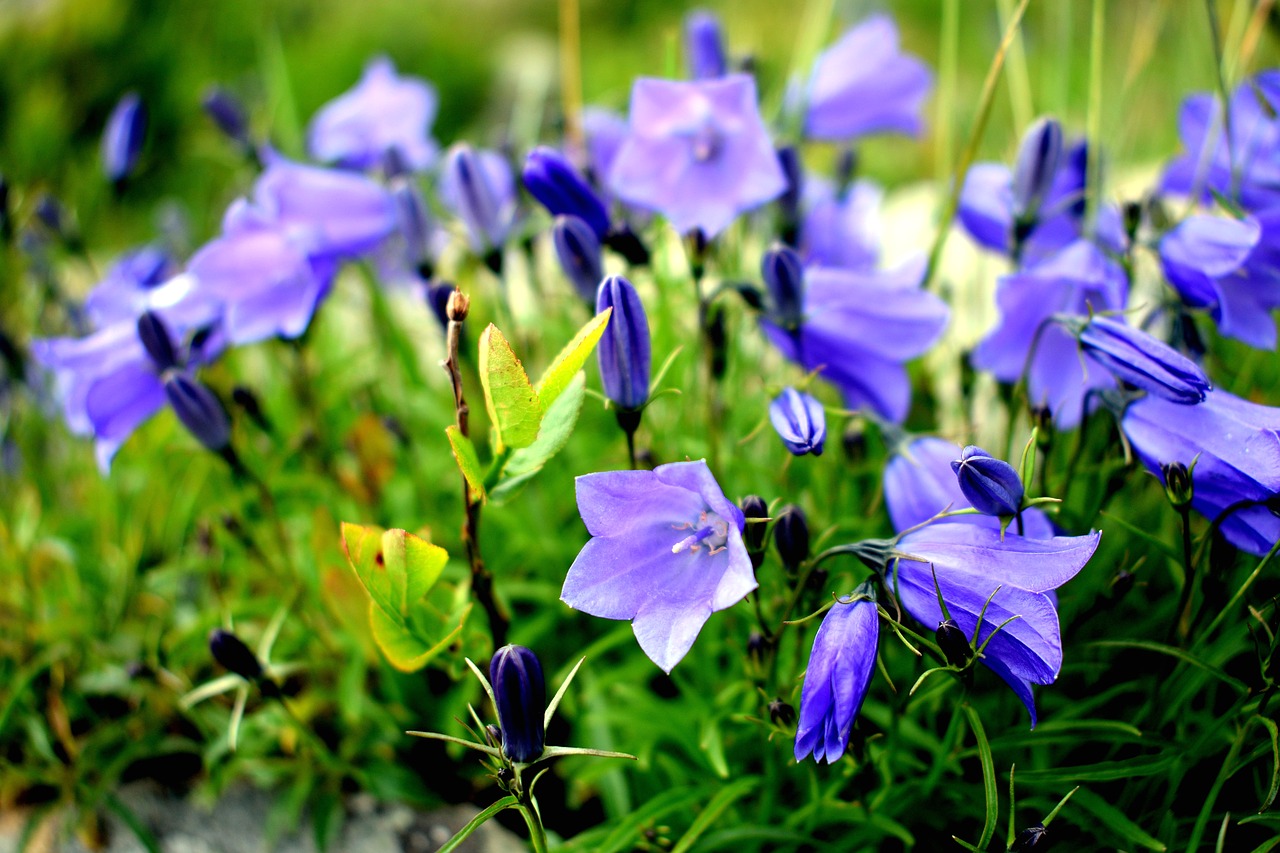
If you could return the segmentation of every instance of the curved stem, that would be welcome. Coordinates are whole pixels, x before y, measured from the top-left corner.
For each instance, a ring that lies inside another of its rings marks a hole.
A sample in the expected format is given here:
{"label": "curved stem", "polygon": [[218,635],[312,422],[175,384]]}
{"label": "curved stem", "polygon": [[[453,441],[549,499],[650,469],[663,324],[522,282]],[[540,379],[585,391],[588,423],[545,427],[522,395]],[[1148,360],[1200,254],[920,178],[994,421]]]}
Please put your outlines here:
{"label": "curved stem", "polygon": [[545,830],[536,809],[530,801],[522,801],[515,807],[521,814],[525,821],[530,833],[530,841],[534,853],[546,853],[548,846]]}

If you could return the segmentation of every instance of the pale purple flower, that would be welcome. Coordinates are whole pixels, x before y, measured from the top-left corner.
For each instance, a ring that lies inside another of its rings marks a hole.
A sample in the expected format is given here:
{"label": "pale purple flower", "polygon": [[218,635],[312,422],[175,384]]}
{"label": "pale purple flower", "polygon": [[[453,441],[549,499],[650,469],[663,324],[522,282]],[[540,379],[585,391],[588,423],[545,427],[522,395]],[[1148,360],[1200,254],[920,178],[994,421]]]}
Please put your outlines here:
{"label": "pale purple flower", "polygon": [[451,147],[446,155],[440,181],[440,196],[444,204],[466,224],[473,249],[480,255],[501,247],[515,222],[516,206],[515,178],[509,165],[499,152],[474,149],[465,143],[458,143]]}
{"label": "pale purple flower", "polygon": [[308,149],[313,159],[359,170],[370,170],[381,165],[386,154],[393,150],[414,172],[430,168],[435,159],[437,148],[429,133],[437,108],[437,96],[433,87],[419,78],[399,76],[391,59],[379,56],[368,63],[359,82],[354,88],[326,104],[313,118],[308,131]]}
{"label": "pale purple flower", "polygon": [[854,270],[869,270],[877,267],[880,251],[880,208],[883,196],[881,188],[869,181],[860,180],[852,183],[838,195],[829,183],[810,179],[805,185],[805,211],[800,232],[800,252],[808,265],[837,267]]}
{"label": "pale purple flower", "polygon": [[787,386],[770,405],[769,412],[771,423],[787,448],[794,455],[812,454],[818,457],[822,454],[826,437],[825,414],[821,403],[810,395]]}
{"label": "pale purple flower", "polygon": [[1091,308],[1095,312],[1123,310],[1129,286],[1123,270],[1096,247],[1082,240],[1035,266],[1000,278],[996,296],[1001,320],[974,350],[972,361],[976,368],[990,372],[1002,381],[1016,383],[1026,369],[1030,403],[1048,406],[1059,429],[1071,429],[1079,423],[1086,392],[1115,386],[1109,372],[1079,355],[1075,338],[1053,320],[1056,314],[1086,316]]}
{"label": "pale purple flower", "polygon": [[721,78],[697,81],[673,81],[650,78],[638,78],[632,90],[629,133],[615,157],[606,182],[613,194],[627,203],[661,213],[682,233],[700,228],[711,239],[742,213],[779,196],[788,185],[759,111],[754,80],[749,75],[735,74]]}
{"label": "pale purple flower", "polygon": [[932,76],[926,65],[916,57],[900,52],[898,30],[891,17],[876,14],[850,29],[818,58],[808,84],[805,132],[811,138],[842,141],[877,132],[894,132],[918,136],[923,129],[922,112],[924,102],[932,87]]}
{"label": "pale purple flower", "polygon": [[726,498],[704,461],[670,463],[649,471],[615,471],[583,475],[576,479],[578,508],[592,538],[583,548],[570,568],[560,598],[572,608],[603,618],[632,621],[633,630],[644,653],[667,673],[685,656],[711,613],[731,607],[757,586],[742,536],[745,520],[741,510]]}
{"label": "pale purple flower", "polygon": [[177,273],[178,264],[168,252],[156,246],[144,246],[121,255],[107,270],[105,277],[90,291],[85,300],[85,310],[94,328],[102,328],[123,319],[133,319],[149,307],[148,302],[154,291]]}
{"label": "pale purple flower", "polygon": [[986,608],[976,640],[979,647],[1002,623],[1014,616],[986,645],[981,662],[1007,682],[1028,709],[1033,729],[1037,720],[1032,684],[1051,684],[1059,675],[1063,657],[1058,617],[1052,591],[1074,577],[1092,557],[1101,535],[1095,532],[1086,536],[1031,539],[969,524],[931,524],[902,537],[893,548],[898,558],[884,566],[884,582],[916,620],[930,629],[945,620],[937,599],[939,589],[952,619],[968,638],[974,637],[979,615]]}
{"label": "pale purple flower", "polygon": [[854,593],[855,599],[849,603],[837,601],[825,616],[815,636],[805,675],[794,749],[795,760],[802,761],[812,753],[815,762],[833,764],[846,750],[852,727],[873,676],[878,647],[879,619],[872,587],[865,583]]}

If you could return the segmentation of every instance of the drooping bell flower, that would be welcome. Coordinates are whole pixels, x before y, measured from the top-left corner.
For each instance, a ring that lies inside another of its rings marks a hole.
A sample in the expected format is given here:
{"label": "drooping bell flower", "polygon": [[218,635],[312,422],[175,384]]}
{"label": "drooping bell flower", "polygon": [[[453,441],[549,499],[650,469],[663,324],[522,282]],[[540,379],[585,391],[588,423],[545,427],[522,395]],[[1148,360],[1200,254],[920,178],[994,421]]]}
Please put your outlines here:
{"label": "drooping bell flower", "polygon": [[719,18],[713,13],[704,9],[696,9],[687,15],[684,22],[685,49],[690,79],[703,80],[722,77],[729,72],[723,31]]}
{"label": "drooping bell flower", "polygon": [[202,107],[216,127],[229,139],[246,149],[252,145],[249,136],[249,125],[243,104],[227,90],[215,86],[207,90],[202,100]]}
{"label": "drooping bell flower", "polygon": [[905,609],[924,626],[938,626],[945,618],[938,602],[939,591],[954,622],[966,637],[976,637],[975,648],[987,641],[981,662],[1006,681],[1029,711],[1033,728],[1037,720],[1032,684],[1052,684],[1060,671],[1063,657],[1058,617],[1052,591],[1077,575],[1097,549],[1100,533],[1085,536],[1032,539],[970,524],[937,523],[906,534],[893,547],[893,553],[883,566],[883,580]]}
{"label": "drooping bell flower", "polygon": [[451,147],[446,155],[440,181],[440,196],[446,206],[466,224],[473,250],[482,257],[500,249],[514,223],[516,207],[514,179],[510,167],[502,156],[495,151],[475,150],[465,143],[458,143]]}
{"label": "drooping bell flower", "polygon": [[1075,319],[1067,323],[1067,328],[1075,334],[1082,351],[1121,380],[1140,389],[1176,402],[1191,404],[1201,402],[1211,385],[1203,370],[1188,358],[1145,332],[1127,325],[1113,317],[1096,315],[1086,321]]}
{"label": "drooping bell flower", "polygon": [[437,96],[433,87],[420,78],[399,76],[389,57],[377,57],[367,64],[360,80],[354,88],[326,104],[313,118],[308,130],[308,151],[316,161],[337,164],[345,168],[366,171],[379,167],[387,152],[394,150],[415,173],[428,169],[436,158],[437,146],[429,134],[437,109]]}
{"label": "drooping bell flower", "polygon": [[1222,334],[1259,348],[1274,349],[1278,339],[1271,311],[1280,306],[1280,209],[1262,211],[1242,219],[1201,215],[1189,216],[1163,236],[1158,246],[1164,275],[1188,306],[1209,309]]}
{"label": "drooping bell flower", "polygon": [[598,314],[609,308],[613,309],[608,325],[597,347],[598,359],[605,396],[623,411],[639,410],[648,400],[651,359],[650,337],[646,314],[638,294],[628,280],[619,276],[610,276],[600,284],[595,308]]}
{"label": "drooping bell flower", "polygon": [[858,271],[819,267],[804,269],[800,322],[796,328],[787,328],[794,321],[789,312],[767,314],[762,324],[766,335],[785,356],[837,387],[851,410],[866,407],[887,420],[901,423],[909,409],[911,386],[904,363],[926,351],[941,336],[950,315],[946,304],[937,296],[920,288],[924,270],[924,262],[912,262],[894,271]]}
{"label": "drooping bell flower", "polygon": [[754,78],[741,73],[702,81],[674,81],[639,77],[632,90],[629,132],[613,160],[606,184],[615,196],[632,205],[662,213],[681,234],[699,228],[707,239],[713,238],[742,213],[775,198],[786,189],[786,181],[758,108]]}
{"label": "drooping bell flower", "polygon": [[817,763],[834,764],[846,751],[854,720],[860,709],[874,673],[879,640],[879,619],[873,587],[868,581],[854,591],[849,604],[838,600],[826,614],[815,636],[805,673],[794,751],[795,760],[802,761],[811,755]]}
{"label": "drooping bell flower", "polygon": [[1098,365],[1088,370],[1089,358],[1080,359],[1075,338],[1055,321],[1056,315],[1088,316],[1088,312],[1118,311],[1124,309],[1129,286],[1123,270],[1092,244],[1081,240],[1041,263],[999,279],[995,298],[1001,315],[997,326],[974,348],[972,364],[1005,382],[1016,383],[1027,370],[1027,385],[1031,404],[1048,406],[1059,429],[1072,429],[1079,423],[1086,394],[1092,389],[1112,388],[1115,384],[1108,371]]}
{"label": "drooping bell flower", "polygon": [[[895,447],[883,473],[885,504],[895,531],[900,533],[929,521],[944,510],[959,510],[971,507],[950,464],[964,452],[958,445],[937,437],[924,436]],[[1054,526],[1041,509],[1031,507],[1023,510],[1023,534],[1029,538],[1046,539],[1057,535]],[[946,518],[946,523],[962,523],[1000,530],[1001,522],[997,516],[980,514],[965,514]]]}
{"label": "drooping bell flower", "polygon": [[601,245],[594,231],[587,223],[575,216],[557,216],[552,231],[553,243],[562,269],[580,296],[588,303],[594,303],[600,285],[604,277]]}
{"label": "drooping bell flower", "polygon": [[951,465],[961,490],[970,504],[982,514],[999,517],[1016,515],[1021,511],[1024,494],[1024,488],[1017,471],[1008,462],[994,458],[982,448],[971,445],[964,448],[959,459],[952,460]]}
{"label": "drooping bell flower", "polygon": [[667,673],[686,655],[711,613],[733,606],[757,586],[742,536],[745,520],[741,510],[726,498],[704,461],[668,463],[649,471],[612,471],[579,476],[576,481],[578,509],[592,537],[570,567],[560,598],[572,608],[606,619],[629,620],[643,652]]}
{"label": "drooping bell flower", "polygon": [[919,136],[923,129],[922,107],[932,87],[932,76],[926,65],[916,57],[900,52],[898,31],[893,19],[886,15],[875,15],[856,25],[819,56],[808,83],[805,134],[811,138],[843,142],[876,132],[893,132]]}
{"label": "drooping bell flower", "polygon": [[147,110],[137,93],[131,92],[122,97],[110,114],[102,137],[101,152],[104,171],[108,179],[118,187],[133,171],[142,149],[147,129]]}
{"label": "drooping bell flower", "polygon": [[816,456],[821,456],[826,436],[825,414],[821,403],[808,394],[787,386],[770,405],[769,413],[772,425],[789,451],[796,456],[811,453]]}
{"label": "drooping bell flower", "polygon": [[610,225],[608,212],[603,202],[561,153],[547,146],[538,146],[531,150],[526,158],[522,176],[525,187],[553,216],[572,215],[586,222],[593,230],[598,240],[603,240],[609,233]]}
{"label": "drooping bell flower", "polygon": [[1220,525],[1223,535],[1235,546],[1257,556],[1265,555],[1280,537],[1280,518],[1262,502],[1273,500],[1280,487],[1280,409],[1251,403],[1221,390],[1209,390],[1199,405],[1183,405],[1152,394],[1129,405],[1121,422],[1124,433],[1146,468],[1171,487],[1167,473],[1176,462],[1191,471],[1191,506],[1211,521],[1228,509],[1233,508]]}
{"label": "drooping bell flower", "polygon": [[491,661],[489,676],[500,726],[502,752],[513,763],[522,764],[534,761],[543,754],[545,741],[544,718],[547,704],[545,682],[542,667],[535,653],[526,647],[515,645],[506,645],[496,651]]}

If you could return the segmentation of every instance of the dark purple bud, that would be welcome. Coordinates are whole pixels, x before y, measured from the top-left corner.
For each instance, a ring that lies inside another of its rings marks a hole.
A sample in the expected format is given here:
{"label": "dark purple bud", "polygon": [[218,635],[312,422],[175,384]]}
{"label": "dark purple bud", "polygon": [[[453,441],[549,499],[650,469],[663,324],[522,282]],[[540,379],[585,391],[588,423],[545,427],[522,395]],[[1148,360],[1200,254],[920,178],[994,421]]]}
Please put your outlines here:
{"label": "dark purple bud", "polygon": [[758,662],[762,660],[764,652],[768,646],[768,642],[762,634],[754,630],[749,634],[746,646],[747,653],[752,660]]}
{"label": "dark purple bud", "polygon": [[1113,599],[1120,599],[1125,595],[1133,588],[1135,581],[1135,575],[1131,572],[1125,569],[1119,569],[1109,582],[1110,593]]}
{"label": "dark purple bud", "polygon": [[712,377],[718,381],[724,378],[728,365],[728,345],[727,336],[726,313],[722,305],[714,304],[708,308],[706,320],[705,337],[710,354],[710,365]]}
{"label": "dark purple bud", "polygon": [[952,461],[952,469],[956,473],[961,491],[973,507],[983,514],[994,516],[1016,515],[1020,511],[1024,494],[1024,489],[1017,472],[1009,463],[994,458],[980,448],[971,445],[964,448],[961,459]]}
{"label": "dark purple bud", "polygon": [[177,366],[177,359],[168,327],[160,317],[151,311],[146,311],[137,319],[137,332],[142,343],[158,372],[162,373]]}
{"label": "dark purple bud", "polygon": [[693,80],[704,80],[722,77],[726,75],[728,68],[723,32],[719,19],[710,11],[698,9],[691,12],[685,19],[685,44],[690,76]]}
{"label": "dark purple bud", "polygon": [[589,303],[594,301],[601,282],[604,277],[600,242],[594,230],[578,216],[564,215],[556,217],[552,232],[554,245],[563,271],[583,299]]}
{"label": "dark purple bud", "polygon": [[1193,404],[1203,401],[1211,386],[1203,370],[1190,359],[1148,334],[1109,317],[1097,315],[1078,327],[1077,335],[1082,350],[1121,380],[1150,393],[1178,403]]}
{"label": "dark purple bud", "polygon": [[770,404],[770,420],[788,450],[796,456],[812,453],[816,456],[822,455],[826,434],[825,414],[821,403],[809,394],[788,387]]}
{"label": "dark purple bud", "polygon": [[847,425],[842,434],[842,447],[847,458],[852,462],[860,462],[866,457],[867,449],[867,440],[865,423],[859,420],[854,420]]}
{"label": "dark purple bud", "polygon": [[523,181],[528,190],[553,216],[570,215],[578,217],[589,225],[598,239],[604,239],[609,231],[609,216],[604,203],[561,153],[549,147],[539,146],[528,152],[523,171]]}
{"label": "dark purple bud", "polygon": [[783,245],[766,252],[762,260],[762,276],[770,294],[772,305],[770,318],[781,327],[791,330],[798,328],[803,319],[803,297],[804,275],[803,267],[799,254]]}
{"label": "dark purple bud", "polygon": [[256,682],[263,677],[263,669],[260,661],[253,651],[239,638],[233,633],[219,628],[212,631],[209,636],[209,645],[212,656],[222,666],[229,671],[251,682]]}
{"label": "dark purple bud", "polygon": [[780,699],[776,698],[768,704],[768,712],[771,720],[774,724],[785,728],[794,725],[796,719],[796,715],[794,707]]}
{"label": "dark purple bud", "polygon": [[647,266],[650,259],[650,254],[646,246],[635,232],[628,225],[624,224],[617,229],[609,233],[604,240],[604,244],[620,255],[632,266]]}
{"label": "dark purple bud", "polygon": [[1042,824],[1037,824],[1021,831],[1015,839],[1009,850],[1013,853],[1019,853],[1036,849],[1042,845],[1047,835],[1047,828]]}
{"label": "dark purple bud", "polygon": [[65,213],[62,206],[54,196],[45,193],[37,201],[34,211],[36,219],[51,233],[56,236],[65,239],[67,234],[67,222]]}
{"label": "dark purple bud", "polygon": [[414,171],[412,164],[406,159],[399,146],[393,145],[381,153],[381,166],[384,179],[389,182],[408,177],[412,175]]}
{"label": "dark purple bud", "polygon": [[451,282],[433,282],[426,289],[426,300],[433,314],[441,325],[447,330],[449,321],[448,304],[451,296],[456,289]]}
{"label": "dark purple bud", "polygon": [[426,203],[418,186],[410,177],[395,179],[391,185],[391,193],[396,212],[398,228],[405,241],[405,259],[410,266],[416,269],[431,266],[432,254],[431,248],[432,224]]}
{"label": "dark purple bud", "polygon": [[243,146],[248,146],[250,142],[248,134],[248,120],[243,106],[237,98],[221,87],[214,86],[207,90],[202,100],[202,106],[206,113],[221,132],[233,141]]}
{"label": "dark purple bud", "polygon": [[183,425],[208,449],[221,454],[228,450],[230,442],[230,422],[221,401],[207,387],[184,374],[174,372],[164,380],[164,389],[169,402]]}
{"label": "dark purple bud", "polygon": [[808,559],[810,551],[810,534],[805,513],[796,505],[792,504],[783,508],[774,524],[773,533],[775,547],[787,571],[793,573]]}
{"label": "dark purple bud", "polygon": [[766,545],[768,510],[767,505],[761,496],[749,495],[742,499],[739,505],[745,519],[745,525],[742,535],[743,542],[749,554],[753,554],[763,551]]}
{"label": "dark purple bud", "polygon": [[955,622],[945,619],[937,628],[935,638],[948,663],[953,666],[963,668],[973,656],[973,650],[968,638]]}
{"label": "dark purple bud", "polygon": [[804,183],[803,169],[798,150],[793,146],[784,146],[777,149],[778,160],[787,181],[787,188],[777,200],[782,216],[782,241],[789,246],[797,246],[799,234],[800,206]]}
{"label": "dark purple bud", "polygon": [[642,407],[648,398],[651,359],[649,330],[645,311],[638,295],[629,281],[619,276],[610,276],[601,283],[596,300],[597,314],[612,306],[613,313],[598,346],[598,358],[605,396],[620,408],[633,410]]}
{"label": "dark purple bud", "polygon": [[135,166],[144,141],[147,125],[147,115],[146,108],[137,94],[132,92],[125,95],[116,105],[109,117],[102,137],[101,152],[104,171],[109,180],[117,184],[127,178]]}
{"label": "dark purple bud", "polygon": [[236,386],[232,392],[232,400],[264,433],[273,433],[273,427],[262,408],[258,397],[252,390],[245,386]]}
{"label": "dark purple bud", "polygon": [[1063,152],[1063,134],[1061,126],[1055,119],[1043,118],[1034,122],[1022,139],[1015,164],[1013,179],[1014,217],[1023,220],[1035,219],[1053,184]]}
{"label": "dark purple bud", "polygon": [[545,682],[541,665],[537,657],[530,649],[515,645],[506,645],[495,652],[490,667],[490,676],[502,738],[502,753],[514,763],[529,763],[542,755],[544,748],[544,715],[546,708]]}
{"label": "dark purple bud", "polygon": [[1174,508],[1180,510],[1184,509],[1190,505],[1194,494],[1192,476],[1186,465],[1179,462],[1161,465],[1165,486],[1166,496]]}

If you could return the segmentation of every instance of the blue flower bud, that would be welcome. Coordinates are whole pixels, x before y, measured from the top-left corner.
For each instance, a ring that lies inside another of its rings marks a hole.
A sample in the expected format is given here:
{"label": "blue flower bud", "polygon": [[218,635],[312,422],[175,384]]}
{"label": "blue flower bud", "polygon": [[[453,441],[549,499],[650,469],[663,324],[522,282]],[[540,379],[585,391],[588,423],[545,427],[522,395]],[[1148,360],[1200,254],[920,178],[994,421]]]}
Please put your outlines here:
{"label": "blue flower bud", "polygon": [[804,184],[804,174],[798,150],[793,146],[783,146],[777,149],[778,160],[787,182],[787,188],[776,200],[782,215],[782,241],[793,248],[797,243],[800,218],[800,205]]}
{"label": "blue flower bud", "polygon": [[500,250],[514,222],[516,202],[514,184],[509,166],[502,156],[492,151],[477,151],[465,143],[454,144],[447,155],[440,175],[440,195],[445,204],[464,221],[469,231],[473,248],[486,259],[491,268],[500,267]]}
{"label": "blue flower bud", "polygon": [[118,184],[128,177],[136,164],[145,136],[147,124],[146,108],[137,94],[132,92],[125,95],[118,103],[109,116],[102,139],[101,153],[104,170],[109,180]]}
{"label": "blue flower bud", "polygon": [[549,147],[539,146],[530,151],[526,158],[522,178],[527,189],[553,216],[570,215],[578,217],[590,226],[598,240],[603,240],[609,231],[609,216],[604,203],[561,153]]}
{"label": "blue flower bud", "polygon": [[1188,358],[1150,335],[1110,317],[1097,315],[1082,325],[1077,323],[1076,335],[1084,352],[1100,363],[1121,380],[1150,393],[1178,403],[1193,404],[1203,401],[1211,385],[1203,370]]}
{"label": "blue flower bud", "polygon": [[1015,515],[1020,511],[1025,491],[1016,470],[1008,463],[992,457],[983,449],[970,445],[963,449],[961,459],[952,461],[952,469],[956,473],[961,491],[975,509],[986,515],[998,516]]}
{"label": "blue flower bud", "polygon": [[1014,216],[1020,220],[1034,220],[1053,184],[1063,152],[1063,134],[1061,126],[1055,119],[1043,118],[1034,123],[1028,130],[1021,141],[1013,176]]}
{"label": "blue flower bud", "polygon": [[625,410],[640,409],[648,398],[651,358],[649,329],[644,308],[633,286],[624,277],[610,276],[601,283],[597,296],[596,306],[597,314],[612,306],[613,313],[598,346],[598,358],[605,396],[615,404]]}
{"label": "blue flower bud", "polygon": [[249,146],[248,123],[244,108],[237,98],[224,89],[215,86],[207,90],[202,100],[203,109],[219,130],[231,140],[243,146]]}
{"label": "blue flower bud", "polygon": [[448,306],[449,301],[456,287],[450,282],[432,282],[426,289],[426,300],[433,314],[442,327],[447,329],[449,323]]}
{"label": "blue flower bud", "polygon": [[209,648],[214,659],[227,670],[251,682],[255,682],[263,677],[263,669],[260,661],[253,651],[234,633],[221,629],[214,629],[209,636]]}
{"label": "blue flower bud", "polygon": [[783,245],[766,252],[762,260],[762,276],[769,291],[772,303],[771,319],[778,325],[789,330],[798,329],[803,319],[803,293],[804,271],[799,255],[793,250]]}
{"label": "blue flower bud", "polygon": [[230,443],[230,422],[221,401],[204,385],[182,373],[174,372],[164,379],[164,389],[169,402],[183,425],[208,449],[221,454],[228,451]]}
{"label": "blue flower bud", "polygon": [[809,394],[788,387],[770,404],[770,420],[789,451],[796,456],[812,453],[816,456],[822,455],[826,434],[825,416],[821,403]]}
{"label": "blue flower bud", "polygon": [[793,574],[803,562],[808,559],[810,552],[810,534],[806,516],[799,506],[792,504],[783,508],[774,524],[773,535],[776,549],[786,569]]}
{"label": "blue flower bud", "polygon": [[1166,496],[1175,509],[1182,510],[1189,506],[1194,498],[1194,486],[1191,472],[1186,465],[1180,462],[1174,462],[1161,465],[1161,472],[1164,480]]}
{"label": "blue flower bud", "polygon": [[431,248],[432,224],[426,203],[418,186],[409,177],[400,177],[391,182],[391,193],[396,212],[398,227],[405,241],[405,259],[412,268],[420,271],[430,269],[432,253]]}
{"label": "blue flower bud", "polygon": [[580,218],[572,215],[556,216],[552,232],[554,245],[562,269],[580,295],[590,304],[596,297],[597,291],[604,276],[600,241],[590,225]]}
{"label": "blue flower bud", "polygon": [[727,61],[722,28],[719,19],[710,11],[698,9],[691,12],[685,19],[685,44],[690,75],[693,80],[703,80],[723,77],[727,72]]}
{"label": "blue flower bud", "polygon": [[950,620],[945,620],[938,625],[935,636],[936,642],[950,665],[957,667],[964,667],[973,656],[973,650],[968,638],[955,622]]}
{"label": "blue flower bud", "polygon": [[150,311],[146,311],[137,319],[137,331],[144,348],[154,363],[157,371],[162,373],[175,367],[178,361],[172,342],[172,337],[166,324],[158,315]]}
{"label": "blue flower bud", "polygon": [[542,755],[544,748],[544,717],[546,706],[545,682],[541,665],[535,653],[523,646],[506,645],[496,651],[490,665],[490,679],[502,736],[502,753],[514,763],[529,763]]}

